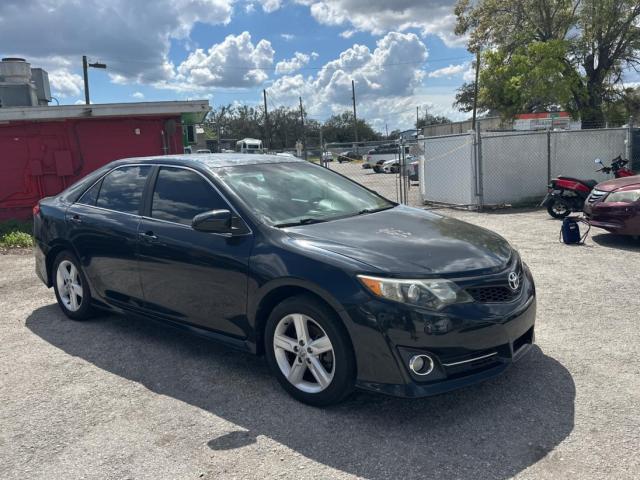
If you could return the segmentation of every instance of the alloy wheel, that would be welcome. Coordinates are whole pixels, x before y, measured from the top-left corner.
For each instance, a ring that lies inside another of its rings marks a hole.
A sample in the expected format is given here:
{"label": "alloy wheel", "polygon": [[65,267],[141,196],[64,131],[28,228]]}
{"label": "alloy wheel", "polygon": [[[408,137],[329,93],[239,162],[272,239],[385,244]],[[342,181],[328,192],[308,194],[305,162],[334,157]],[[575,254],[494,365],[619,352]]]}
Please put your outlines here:
{"label": "alloy wheel", "polygon": [[335,358],[333,346],[328,336],[319,324],[310,317],[303,314],[295,313],[284,316],[277,324],[273,338],[273,345],[276,362],[282,373],[293,386],[306,393],[319,393],[328,387],[332,382],[335,371]]}
{"label": "alloy wheel", "polygon": [[82,304],[83,296],[83,290],[81,277],[79,272],[75,265],[70,260],[63,260],[58,266],[56,274],[56,278],[58,293],[60,297],[61,301],[65,308],[71,312],[75,312],[79,310]]}

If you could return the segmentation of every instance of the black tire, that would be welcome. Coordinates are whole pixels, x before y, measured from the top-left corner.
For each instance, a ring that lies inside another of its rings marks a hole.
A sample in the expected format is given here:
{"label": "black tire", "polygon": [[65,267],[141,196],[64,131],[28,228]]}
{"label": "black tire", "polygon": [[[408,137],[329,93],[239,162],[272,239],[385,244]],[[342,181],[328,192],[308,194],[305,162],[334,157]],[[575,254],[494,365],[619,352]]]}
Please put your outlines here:
{"label": "black tire", "polygon": [[[293,397],[299,401],[317,407],[327,406],[338,403],[350,394],[354,389],[356,374],[356,362],[349,336],[336,313],[331,309],[311,295],[299,295],[285,300],[276,306],[271,313],[267,321],[265,333],[265,350],[268,364],[271,370],[283,388]],[[333,347],[334,363],[334,371],[332,380],[324,390],[316,393],[304,392],[289,382],[281,370],[276,359],[275,349],[273,340],[278,323],[288,315],[299,313],[308,316],[321,327],[329,338]]]}
{"label": "black tire", "polygon": [[[52,281],[57,301],[60,308],[65,315],[72,320],[81,321],[89,319],[93,316],[93,310],[91,306],[92,299],[89,285],[78,260],[70,251],[63,251],[57,255],[53,263],[52,274]],[[77,270],[81,284],[83,293],[79,304],[79,308],[75,311],[68,308],[62,298],[59,289],[57,278],[58,269],[62,262],[70,262]]]}
{"label": "black tire", "polygon": [[562,219],[570,215],[571,210],[568,204],[562,200],[553,197],[547,206],[547,213],[554,218],[558,219]]}

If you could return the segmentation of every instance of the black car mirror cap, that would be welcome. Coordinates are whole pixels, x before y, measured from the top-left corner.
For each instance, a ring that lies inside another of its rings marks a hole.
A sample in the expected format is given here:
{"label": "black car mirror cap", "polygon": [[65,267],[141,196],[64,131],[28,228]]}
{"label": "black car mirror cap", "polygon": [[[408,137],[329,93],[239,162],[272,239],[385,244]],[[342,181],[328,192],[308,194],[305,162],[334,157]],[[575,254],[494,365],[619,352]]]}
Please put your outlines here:
{"label": "black car mirror cap", "polygon": [[226,209],[220,209],[218,210],[214,210],[202,213],[195,216],[192,221],[192,228],[198,231],[212,233],[232,233],[232,213]]}

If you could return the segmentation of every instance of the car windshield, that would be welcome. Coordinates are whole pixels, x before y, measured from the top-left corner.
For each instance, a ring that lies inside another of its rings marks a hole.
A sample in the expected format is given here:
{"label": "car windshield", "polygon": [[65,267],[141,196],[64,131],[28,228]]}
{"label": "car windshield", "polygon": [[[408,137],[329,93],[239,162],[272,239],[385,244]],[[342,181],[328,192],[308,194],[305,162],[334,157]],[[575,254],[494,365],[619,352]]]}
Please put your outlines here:
{"label": "car windshield", "polygon": [[234,166],[217,170],[221,180],[245,202],[268,225],[282,227],[327,221],[335,219],[378,211],[394,207],[396,204],[325,168],[304,162],[291,162]]}

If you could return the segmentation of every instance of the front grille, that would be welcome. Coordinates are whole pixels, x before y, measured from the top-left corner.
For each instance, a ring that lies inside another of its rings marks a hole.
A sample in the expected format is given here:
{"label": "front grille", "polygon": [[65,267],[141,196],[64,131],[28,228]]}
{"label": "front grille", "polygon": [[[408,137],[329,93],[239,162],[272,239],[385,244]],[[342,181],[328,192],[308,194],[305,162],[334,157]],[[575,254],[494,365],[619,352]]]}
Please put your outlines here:
{"label": "front grille", "polygon": [[606,196],[608,192],[598,190],[594,189],[591,193],[587,199],[588,204],[593,204],[602,200]]}
{"label": "front grille", "polygon": [[467,291],[476,302],[485,303],[500,303],[509,302],[513,300],[517,297],[519,290],[514,291],[508,287],[500,286],[491,286],[487,287],[479,287],[467,288]]}

